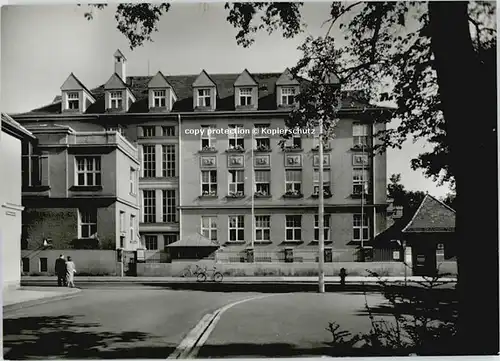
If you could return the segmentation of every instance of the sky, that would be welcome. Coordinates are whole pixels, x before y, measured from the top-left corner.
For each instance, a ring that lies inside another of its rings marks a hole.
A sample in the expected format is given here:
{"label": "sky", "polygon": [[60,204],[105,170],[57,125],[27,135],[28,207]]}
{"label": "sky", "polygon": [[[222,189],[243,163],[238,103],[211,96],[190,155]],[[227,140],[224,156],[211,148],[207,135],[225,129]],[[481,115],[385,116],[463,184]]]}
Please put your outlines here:
{"label": "sky", "polygon": [[[49,103],[60,93],[60,87],[72,71],[89,89],[105,83],[114,71],[113,53],[119,48],[127,59],[127,75],[154,75],[159,69],[166,75],[199,74],[203,68],[209,73],[239,73],[246,68],[251,72],[283,72],[286,67],[293,67],[301,56],[297,48],[308,35],[325,35],[328,25],[322,25],[328,17],[330,2],[304,4],[302,18],[307,25],[305,32],[292,39],[285,39],[278,33],[270,35],[264,32],[258,34],[253,45],[249,49],[238,46],[235,39],[237,31],[226,21],[227,13],[222,3],[174,3],[168,13],[161,18],[157,32],[153,36],[153,42],[130,51],[127,40],[116,28],[114,17],[114,4],[101,11],[96,10],[93,21],[85,20],[84,13],[89,10],[86,6],[66,5],[46,5],[2,6],[1,11],[1,78],[0,108],[2,112],[13,113],[25,112]],[[421,170],[413,171],[410,166],[411,159],[431,148],[423,140],[416,143],[408,141],[401,150],[389,150],[387,156],[388,177],[394,173],[401,173],[405,189],[427,191],[438,198],[444,196],[450,191],[447,186],[439,186],[431,179],[425,178]]]}

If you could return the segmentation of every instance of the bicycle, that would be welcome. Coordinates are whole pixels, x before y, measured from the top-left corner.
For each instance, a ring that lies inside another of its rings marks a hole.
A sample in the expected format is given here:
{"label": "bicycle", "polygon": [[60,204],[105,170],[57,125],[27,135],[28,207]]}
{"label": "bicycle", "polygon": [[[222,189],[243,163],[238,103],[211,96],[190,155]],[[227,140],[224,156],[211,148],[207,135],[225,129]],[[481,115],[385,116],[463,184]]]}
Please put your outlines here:
{"label": "bicycle", "polygon": [[184,269],[182,275],[180,276],[185,277],[192,277],[196,276],[201,272],[206,272],[206,268],[204,269],[197,264],[196,263],[194,271],[192,270],[192,266],[189,266]]}
{"label": "bicycle", "polygon": [[[221,272],[217,271],[215,266],[214,266],[212,271],[209,271],[213,273],[212,274],[211,281],[218,283],[222,282],[223,278],[223,274]],[[207,274],[210,272],[206,269],[201,272],[198,273],[197,278],[197,282],[205,282],[207,279]]]}

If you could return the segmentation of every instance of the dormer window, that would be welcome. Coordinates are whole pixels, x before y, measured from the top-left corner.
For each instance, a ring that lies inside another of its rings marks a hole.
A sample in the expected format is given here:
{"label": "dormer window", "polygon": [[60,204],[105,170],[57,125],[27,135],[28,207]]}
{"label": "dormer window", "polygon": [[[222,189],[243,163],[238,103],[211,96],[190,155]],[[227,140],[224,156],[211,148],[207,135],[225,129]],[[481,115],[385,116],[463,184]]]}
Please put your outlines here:
{"label": "dormer window", "polygon": [[295,103],[296,89],[295,87],[283,87],[281,90],[281,101],[282,105],[292,105]]}
{"label": "dormer window", "polygon": [[252,105],[252,89],[250,88],[241,88],[240,91],[240,104],[241,106],[245,106]]}
{"label": "dormer window", "polygon": [[209,107],[211,106],[211,102],[210,89],[198,89],[198,106],[203,107]]}
{"label": "dormer window", "polygon": [[166,107],[166,91],[164,90],[157,90],[153,91],[153,97],[154,107],[158,107],[156,108],[162,107]]}
{"label": "dormer window", "polygon": [[110,108],[113,109],[121,109],[122,107],[123,100],[122,93],[121,91],[112,91],[114,92],[110,92]]}
{"label": "dormer window", "polygon": [[116,56],[115,59],[116,62],[119,63],[121,62],[122,58],[120,56]]}
{"label": "dormer window", "polygon": [[70,92],[68,93],[67,94],[67,109],[72,110],[78,110],[80,109],[79,102],[79,93],[77,92]]}

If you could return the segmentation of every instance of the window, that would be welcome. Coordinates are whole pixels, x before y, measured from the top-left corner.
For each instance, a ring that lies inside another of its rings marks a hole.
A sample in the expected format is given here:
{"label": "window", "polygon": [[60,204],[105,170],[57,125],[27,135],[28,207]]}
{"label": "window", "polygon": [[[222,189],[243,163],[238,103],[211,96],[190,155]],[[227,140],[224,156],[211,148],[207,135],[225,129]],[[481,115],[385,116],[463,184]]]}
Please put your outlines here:
{"label": "window", "polygon": [[44,257],[40,257],[42,258],[39,258],[39,271],[42,272],[48,272],[48,259]]}
{"label": "window", "polygon": [[286,192],[295,193],[301,193],[302,170],[286,170],[285,172],[286,179],[285,177],[285,182]]}
{"label": "window", "polygon": [[97,186],[101,185],[101,157],[76,157],[77,169],[77,186]]}
{"label": "window", "polygon": [[243,134],[238,134],[243,131],[243,126],[239,125],[228,125],[231,130],[229,133],[229,149],[244,149],[244,139]]}
{"label": "window", "polygon": [[354,215],[353,216],[353,240],[360,241],[361,239],[361,234],[363,234],[363,240],[368,240],[369,238],[369,220],[367,215],[365,213],[363,216],[363,225],[361,221],[361,216],[360,214],[356,214]]}
{"label": "window", "polygon": [[158,250],[158,237],[155,235],[145,235],[145,246],[147,250]]}
{"label": "window", "polygon": [[133,242],[134,242],[135,238],[135,215],[130,215],[129,232],[130,230],[130,241]]}
{"label": "window", "polygon": [[283,87],[281,90],[281,97],[282,105],[292,105],[295,103],[296,89],[293,87]]}
{"label": "window", "polygon": [[362,145],[367,146],[368,144],[368,125],[364,124],[355,123],[354,125],[353,123],[353,142],[355,146],[360,146]]}
{"label": "window", "polygon": [[83,210],[79,210],[80,226],[80,238],[95,238],[97,234],[97,210]]}
{"label": "window", "polygon": [[243,195],[244,193],[244,171],[242,170],[229,170],[229,195]]}
{"label": "window", "polygon": [[163,190],[163,222],[169,223],[176,222],[176,191],[174,190]]}
{"label": "window", "polygon": [[244,242],[244,216],[230,216],[229,219],[229,241],[232,242]]}
{"label": "window", "polygon": [[22,260],[22,272],[30,272],[30,259],[26,257],[23,257]]}
{"label": "window", "polygon": [[[323,170],[323,181],[324,193],[328,193],[329,194],[331,193],[330,178],[330,171],[328,170]],[[313,182],[313,194],[316,194],[315,195],[319,194],[319,176],[320,174],[318,169],[314,169]]]}
{"label": "window", "polygon": [[166,90],[157,90],[153,91],[153,101],[154,107],[166,107]]}
{"label": "window", "polygon": [[119,218],[120,224],[120,231],[121,233],[125,233],[126,232],[125,219],[125,213],[124,211],[120,211],[120,220]]}
{"label": "window", "polygon": [[41,184],[42,164],[40,155],[36,153],[32,144],[28,142],[22,142],[22,186],[37,186]]}
{"label": "window", "polygon": [[437,246],[437,255],[444,255],[445,251],[445,247],[443,243],[438,243]]}
{"label": "window", "polygon": [[215,170],[211,170],[207,171],[203,171],[201,172],[202,178],[201,176],[202,182],[202,195],[207,196],[205,195],[209,195],[213,196],[217,195],[217,171]]}
{"label": "window", "polygon": [[260,195],[270,195],[270,170],[256,170],[255,173],[255,192]]}
{"label": "window", "polygon": [[144,222],[147,223],[155,223],[156,221],[156,203],[155,190],[143,190],[143,206]]}
{"label": "window", "polygon": [[173,126],[163,126],[162,128],[163,136],[166,137],[175,137],[175,127]]}
{"label": "window", "polygon": [[212,217],[202,216],[201,218],[202,222],[201,227],[201,232],[203,236],[213,241],[217,241],[217,221],[216,217]]}
{"label": "window", "polygon": [[270,150],[270,139],[268,138],[257,138],[256,141],[256,149],[259,150]]}
{"label": "window", "polygon": [[255,240],[258,241],[270,241],[270,216],[255,216]]}
{"label": "window", "polygon": [[136,177],[137,177],[135,169],[131,167],[130,169],[129,182],[129,192],[131,195],[135,195],[136,193]]}
{"label": "window", "polygon": [[156,177],[156,157],[155,146],[153,145],[143,145],[143,176],[146,178],[152,178]]}
{"label": "window", "polygon": [[369,177],[369,173],[368,170],[364,169],[353,169],[353,194],[359,195],[365,193],[363,194],[368,194]]}
{"label": "window", "polygon": [[300,241],[301,239],[301,216],[299,215],[287,215],[286,218],[286,223],[285,227],[286,233],[286,241]]}
{"label": "window", "polygon": [[197,103],[199,107],[209,107],[211,106],[211,102],[210,89],[198,89],[198,103]]}
{"label": "window", "polygon": [[[325,241],[329,240],[330,228],[330,216],[328,215],[324,215],[324,239]],[[314,239],[315,241],[319,241],[319,216],[315,214]]]}
{"label": "window", "polygon": [[286,140],[285,143],[285,147],[295,149],[302,149],[302,140],[300,136],[292,136],[292,137]]}
{"label": "window", "polygon": [[175,177],[176,175],[176,168],[175,145],[171,144],[173,145],[163,145],[162,148],[162,176],[165,177]]}
{"label": "window", "polygon": [[113,132],[116,132],[122,135],[124,135],[124,129],[120,126],[112,126],[114,127],[109,127],[108,126],[107,131]]}
{"label": "window", "polygon": [[252,105],[252,89],[250,88],[244,88],[240,89],[240,104],[241,106],[245,106]]}
{"label": "window", "polygon": [[212,130],[216,127],[212,125],[202,125],[201,128],[202,128],[201,141],[201,148],[202,150],[206,150],[214,147],[214,141],[215,139]]}
{"label": "window", "polygon": [[143,128],[142,126],[143,137],[155,137],[156,135],[156,127],[154,126],[144,126]]}
{"label": "window", "polygon": [[72,110],[79,110],[79,93],[77,92],[70,92],[68,93],[67,94],[67,109]]}
{"label": "window", "polygon": [[118,91],[119,92],[110,92],[110,108],[113,109],[121,109],[122,107],[122,92]]}
{"label": "window", "polygon": [[164,246],[166,246],[176,242],[177,240],[177,234],[165,234],[163,235],[164,241]]}

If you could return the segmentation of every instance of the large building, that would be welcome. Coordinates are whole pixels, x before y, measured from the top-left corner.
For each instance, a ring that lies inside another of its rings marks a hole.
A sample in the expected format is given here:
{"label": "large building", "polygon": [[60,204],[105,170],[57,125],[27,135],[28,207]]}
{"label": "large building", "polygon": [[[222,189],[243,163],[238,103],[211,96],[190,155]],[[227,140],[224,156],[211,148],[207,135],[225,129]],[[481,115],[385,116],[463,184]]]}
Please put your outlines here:
{"label": "large building", "polygon": [[21,166],[21,150],[22,144],[29,144],[35,140],[33,134],[28,131],[9,116],[2,113],[0,121],[0,170],[4,173],[0,178],[0,233],[1,255],[1,269],[3,285],[3,290],[19,287],[21,271],[20,269],[21,251],[21,247],[22,213],[24,209],[22,205],[21,182],[22,173]]}
{"label": "large building", "polygon": [[[164,76],[160,71],[154,76],[126,76],[126,57],[119,50],[114,53],[114,71],[105,85],[89,90],[71,73],[52,104],[15,116],[16,120],[33,130],[42,128],[70,136],[71,132],[101,132],[105,145],[111,131],[120,132],[127,140],[113,134],[115,141],[139,150],[139,225],[140,243],[149,250],[163,250],[169,245],[201,235],[224,248],[217,256],[226,261],[246,261],[250,250],[253,258],[263,262],[284,261],[291,262],[316,261],[318,234],[318,199],[319,161],[317,136],[306,134],[292,137],[281,147],[282,138],[268,132],[285,128],[285,121],[295,104],[295,97],[303,88],[305,80],[294,78],[287,68],[283,73],[250,74],[246,69],[240,74],[209,74],[203,70],[199,75]],[[373,236],[386,228],[386,154],[372,154],[375,133],[384,128],[385,124],[375,123],[371,114],[382,111],[357,97],[355,93],[343,92],[343,101],[334,139],[327,142],[323,159],[325,199],[325,237],[327,260],[338,259],[353,260],[354,250],[362,244],[368,245]],[[80,189],[72,190],[78,159],[69,160],[61,152],[59,163],[51,163],[50,169],[62,177],[59,197],[70,199],[89,194]],[[135,163],[133,155],[126,161],[101,165],[103,182],[106,172],[116,172],[116,181],[132,182]],[[40,193],[33,199],[27,189],[23,194],[26,207],[41,208]],[[125,193],[126,212],[132,214],[134,200]],[[95,205],[103,213],[109,211],[110,204]],[[78,206],[63,207],[72,209],[76,218]],[[186,257],[186,253],[176,252],[177,257]],[[227,135],[227,128],[239,130]],[[56,135],[46,135],[54,143]],[[117,227],[112,224],[105,224],[101,227]],[[260,130],[252,136],[254,128]]]}

